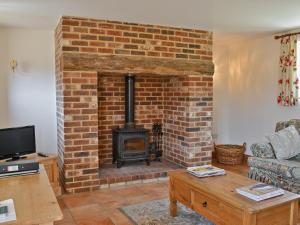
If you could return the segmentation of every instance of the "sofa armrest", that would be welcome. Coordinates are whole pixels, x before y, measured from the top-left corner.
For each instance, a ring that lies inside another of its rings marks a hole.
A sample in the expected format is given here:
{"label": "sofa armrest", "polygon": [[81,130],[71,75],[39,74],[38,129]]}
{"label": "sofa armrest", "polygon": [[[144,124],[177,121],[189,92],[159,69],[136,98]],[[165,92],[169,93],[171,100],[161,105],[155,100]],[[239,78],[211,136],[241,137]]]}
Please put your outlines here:
{"label": "sofa armrest", "polygon": [[300,163],[299,161],[289,160],[269,159],[265,159],[256,157],[249,157],[248,160],[248,165],[251,169],[255,168],[259,170],[262,170],[275,173],[278,177],[282,177],[287,179],[291,179],[300,180]]}
{"label": "sofa armrest", "polygon": [[256,143],[252,144],[250,148],[252,152],[253,156],[261,158],[268,158],[272,159],[276,158],[272,147],[270,144],[271,143],[264,142],[260,142],[262,143]]}

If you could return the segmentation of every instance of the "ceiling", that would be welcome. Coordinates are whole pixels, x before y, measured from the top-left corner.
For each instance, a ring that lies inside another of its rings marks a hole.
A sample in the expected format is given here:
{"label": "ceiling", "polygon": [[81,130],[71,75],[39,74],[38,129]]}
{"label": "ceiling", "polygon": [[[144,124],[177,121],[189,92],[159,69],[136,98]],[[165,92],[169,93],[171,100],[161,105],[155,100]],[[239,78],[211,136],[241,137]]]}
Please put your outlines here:
{"label": "ceiling", "polygon": [[300,0],[193,0],[0,0],[0,26],[7,27],[39,28],[44,29],[54,29],[61,15],[67,15],[102,19],[117,20],[131,22],[166,25],[181,27],[207,29],[215,32],[236,33],[253,33],[270,32],[274,33],[297,28],[300,26]]}

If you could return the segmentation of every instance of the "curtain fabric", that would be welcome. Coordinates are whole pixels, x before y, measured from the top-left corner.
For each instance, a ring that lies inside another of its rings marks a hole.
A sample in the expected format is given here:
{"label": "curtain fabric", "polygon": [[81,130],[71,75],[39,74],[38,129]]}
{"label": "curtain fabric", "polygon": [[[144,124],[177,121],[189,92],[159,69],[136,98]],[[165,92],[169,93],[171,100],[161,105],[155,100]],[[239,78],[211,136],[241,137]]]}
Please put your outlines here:
{"label": "curtain fabric", "polygon": [[278,82],[279,88],[279,94],[277,98],[278,105],[287,106],[295,106],[298,102],[298,90],[297,65],[297,35],[293,35],[281,38],[280,55],[280,77]]}

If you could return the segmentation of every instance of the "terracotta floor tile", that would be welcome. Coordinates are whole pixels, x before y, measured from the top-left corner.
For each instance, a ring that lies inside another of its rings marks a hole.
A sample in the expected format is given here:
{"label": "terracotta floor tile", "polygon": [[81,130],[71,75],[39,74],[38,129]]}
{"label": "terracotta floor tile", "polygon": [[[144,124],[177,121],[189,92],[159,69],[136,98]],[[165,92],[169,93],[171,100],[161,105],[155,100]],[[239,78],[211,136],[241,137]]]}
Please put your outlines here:
{"label": "terracotta floor tile", "polygon": [[120,197],[116,194],[112,194],[110,193],[104,194],[100,193],[96,193],[94,196],[94,203],[103,204],[109,204],[111,202],[117,202],[115,201],[122,203],[124,200],[125,199]]}
{"label": "terracotta floor tile", "polygon": [[68,194],[70,195],[65,195],[63,196],[63,200],[65,204],[68,208],[72,208],[81,206],[88,205],[95,203],[94,201],[94,197],[90,194],[81,195],[83,194],[78,195]]}
{"label": "terracotta floor tile", "polygon": [[64,201],[62,197],[61,196],[57,198],[58,203],[61,209],[61,210],[68,209],[68,207],[66,206]]}
{"label": "terracotta floor tile", "polygon": [[97,218],[83,219],[79,220],[76,224],[77,225],[115,225],[108,216],[107,218]]}
{"label": "terracotta floor tile", "polygon": [[65,195],[63,198],[63,200],[68,208],[74,208],[82,206],[100,203],[111,202],[117,200],[118,198],[114,192],[108,191],[105,189],[104,191],[100,190],[93,192],[81,194],[75,194]]}
{"label": "terracotta floor tile", "polygon": [[114,193],[120,197],[126,197],[132,195],[138,195],[143,194],[143,192],[139,187],[135,188],[129,187],[130,188],[125,188],[114,191],[116,192]]}
{"label": "terracotta floor tile", "polygon": [[74,221],[72,216],[69,210],[70,209],[64,208],[66,209],[62,209],[63,217],[63,219],[59,221],[55,222],[55,225],[69,225],[73,224],[71,225],[75,224],[75,221]]}
{"label": "terracotta floor tile", "polygon": [[[141,195],[139,196],[132,196],[125,198],[127,199],[127,203],[126,205],[138,204],[139,203],[150,201],[158,198],[154,195],[153,196],[149,195]],[[167,195],[162,198],[169,196]]]}
{"label": "terracotta floor tile", "polygon": [[121,207],[123,207],[127,205],[128,205],[128,201],[125,199],[126,200],[119,201],[115,201],[103,203],[100,203],[101,205],[102,206],[109,210],[113,209],[117,209]]}
{"label": "terracotta floor tile", "polygon": [[133,225],[132,221],[126,216],[121,212],[119,212],[121,211],[117,209],[110,212],[110,213],[112,221],[115,225]]}
{"label": "terracotta floor tile", "polygon": [[77,224],[73,221],[74,222],[56,222],[53,224],[58,225],[75,225]]}
{"label": "terracotta floor tile", "polygon": [[86,205],[81,207],[71,208],[70,209],[71,214],[74,220],[77,224],[88,224],[87,222],[89,221],[91,225],[94,224],[101,224],[100,222],[109,217],[108,211],[105,208],[98,204],[92,204],[90,205]]}

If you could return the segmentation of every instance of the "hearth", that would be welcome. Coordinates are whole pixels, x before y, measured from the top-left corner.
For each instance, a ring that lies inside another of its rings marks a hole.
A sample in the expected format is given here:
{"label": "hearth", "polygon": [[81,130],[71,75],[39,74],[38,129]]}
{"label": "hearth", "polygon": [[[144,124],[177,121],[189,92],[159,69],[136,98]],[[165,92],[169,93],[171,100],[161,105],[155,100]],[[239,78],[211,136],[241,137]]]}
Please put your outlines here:
{"label": "hearth", "polygon": [[150,164],[149,157],[149,138],[148,130],[142,127],[135,127],[134,118],[134,112],[135,90],[135,77],[132,75],[126,75],[125,78],[125,124],[123,128],[118,127],[112,129],[113,136],[113,163],[117,162],[117,168],[121,168],[122,164],[127,161],[145,160],[148,166]]}

